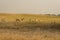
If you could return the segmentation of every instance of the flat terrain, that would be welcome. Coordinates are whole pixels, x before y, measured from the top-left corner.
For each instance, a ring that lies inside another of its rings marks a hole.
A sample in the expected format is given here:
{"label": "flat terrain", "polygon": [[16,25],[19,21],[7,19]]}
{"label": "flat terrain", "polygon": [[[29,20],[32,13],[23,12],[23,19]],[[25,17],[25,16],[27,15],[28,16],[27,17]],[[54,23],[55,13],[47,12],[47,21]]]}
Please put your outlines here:
{"label": "flat terrain", "polygon": [[[58,23],[60,23],[60,16],[53,16],[53,15],[52,16],[49,16],[49,15],[34,15],[34,14],[0,14],[0,21],[2,21],[3,18],[5,21],[9,22],[9,21],[15,21],[16,19],[19,19],[20,21],[22,21],[21,19],[23,19],[23,22],[26,22],[26,21],[37,21],[38,22],[50,23],[50,22],[54,22],[54,21]],[[24,19],[23,18],[24,18]]]}
{"label": "flat terrain", "polygon": [[55,31],[51,31],[39,30],[41,31],[38,30],[34,31],[22,32],[21,32],[17,30],[9,30],[5,29],[7,30],[0,29],[0,40],[60,40],[60,32]]}
{"label": "flat terrain", "polygon": [[43,15],[39,15],[25,14],[0,14],[0,40],[60,40],[60,16],[55,16]]}

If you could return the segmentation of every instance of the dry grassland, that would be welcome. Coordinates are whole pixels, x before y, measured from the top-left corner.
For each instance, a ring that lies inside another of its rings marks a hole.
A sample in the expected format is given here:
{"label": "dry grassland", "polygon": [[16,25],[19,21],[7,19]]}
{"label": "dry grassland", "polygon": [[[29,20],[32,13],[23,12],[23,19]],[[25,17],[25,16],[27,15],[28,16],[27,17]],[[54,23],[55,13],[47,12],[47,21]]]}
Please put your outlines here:
{"label": "dry grassland", "polygon": [[55,16],[41,15],[33,15],[29,14],[31,15],[25,14],[0,14],[0,40],[60,40],[60,16]]}

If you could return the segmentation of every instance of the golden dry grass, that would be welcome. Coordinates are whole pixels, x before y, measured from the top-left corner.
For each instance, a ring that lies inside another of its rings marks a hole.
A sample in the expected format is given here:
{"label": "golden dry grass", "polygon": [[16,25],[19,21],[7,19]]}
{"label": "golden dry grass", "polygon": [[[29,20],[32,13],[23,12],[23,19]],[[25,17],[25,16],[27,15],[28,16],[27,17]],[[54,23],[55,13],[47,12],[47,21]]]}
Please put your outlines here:
{"label": "golden dry grass", "polygon": [[38,15],[26,14],[0,14],[0,22],[1,20],[1,19],[5,19],[7,21],[15,21],[16,18],[20,19],[24,18],[24,21],[30,21],[31,20],[39,22],[46,22],[44,23],[54,22],[54,21],[59,23],[60,21],[60,16],[52,16],[42,15]]}
{"label": "golden dry grass", "polygon": [[5,30],[2,30],[2,33],[0,29],[1,34],[0,32],[0,40],[60,40],[60,33],[59,32],[55,32],[45,31],[36,31],[34,32],[35,31],[29,32],[22,32],[14,30],[7,30],[9,31]]}
{"label": "golden dry grass", "polygon": [[[47,30],[42,30],[38,29],[33,31],[21,32],[20,30],[16,30],[12,29],[14,30],[8,29],[0,29],[0,40],[60,40],[60,32],[56,30],[51,30],[53,31]],[[24,18],[24,21],[23,22],[27,21],[25,22],[29,21],[30,23],[31,20],[39,22],[45,23],[45,24],[53,22],[60,23],[60,16],[54,16],[40,15],[36,15],[22,14],[0,14],[0,20],[1,22],[2,20],[1,19],[3,19],[7,22],[16,21],[16,18],[20,19]],[[37,19],[37,20],[36,21],[36,19]],[[12,25],[12,24],[11,23],[11,25]],[[0,24],[0,26],[1,26],[1,25]],[[26,29],[25,28],[25,30],[26,30]]]}

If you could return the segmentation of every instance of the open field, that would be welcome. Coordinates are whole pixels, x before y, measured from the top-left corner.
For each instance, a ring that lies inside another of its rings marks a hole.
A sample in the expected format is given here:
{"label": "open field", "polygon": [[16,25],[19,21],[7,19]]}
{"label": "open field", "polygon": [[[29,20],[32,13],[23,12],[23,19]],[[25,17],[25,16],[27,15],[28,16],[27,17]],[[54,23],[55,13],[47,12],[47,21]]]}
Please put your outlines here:
{"label": "open field", "polygon": [[[58,23],[60,23],[60,16],[49,16],[49,15],[32,15],[32,14],[0,14],[0,21],[1,21],[1,19],[4,19],[7,23],[8,21],[15,21],[16,19],[19,19],[22,22],[23,21],[23,22],[26,22],[26,21],[36,21],[36,22],[44,22],[44,23],[50,23],[50,22],[54,22],[54,21]],[[24,18],[24,19],[23,18]],[[22,20],[23,19],[23,20]]]}
{"label": "open field", "polygon": [[4,30],[0,29],[0,40],[60,40],[60,32],[54,31],[47,31],[39,30],[41,31],[38,30],[34,31],[22,32],[15,30],[6,30],[8,29]]}
{"label": "open field", "polygon": [[55,16],[41,15],[33,15],[29,14],[31,15],[27,14],[0,14],[0,40],[60,40],[60,16]]}

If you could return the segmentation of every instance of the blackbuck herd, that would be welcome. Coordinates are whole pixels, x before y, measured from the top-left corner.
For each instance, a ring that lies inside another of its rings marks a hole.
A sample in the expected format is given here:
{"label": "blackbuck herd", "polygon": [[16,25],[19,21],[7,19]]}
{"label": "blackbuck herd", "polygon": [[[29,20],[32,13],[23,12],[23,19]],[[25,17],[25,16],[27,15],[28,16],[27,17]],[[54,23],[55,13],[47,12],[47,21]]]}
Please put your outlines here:
{"label": "blackbuck herd", "polygon": [[[33,22],[41,22],[45,20],[42,20],[34,18],[30,19],[32,18],[27,19],[23,18],[19,19],[21,18],[17,18],[13,21],[18,22],[22,22],[26,21]],[[2,17],[1,22],[6,22],[5,18],[3,18]]]}

